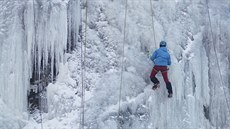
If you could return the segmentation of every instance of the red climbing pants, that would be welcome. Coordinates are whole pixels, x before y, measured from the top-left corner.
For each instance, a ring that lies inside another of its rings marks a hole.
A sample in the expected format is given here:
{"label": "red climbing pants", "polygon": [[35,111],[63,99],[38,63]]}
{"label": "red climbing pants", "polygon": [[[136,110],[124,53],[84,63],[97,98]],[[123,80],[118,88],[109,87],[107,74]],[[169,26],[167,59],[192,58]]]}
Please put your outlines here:
{"label": "red climbing pants", "polygon": [[[152,78],[154,83],[158,83],[159,82],[158,79],[156,79],[155,75],[160,71],[161,71],[163,78],[166,84],[169,83],[170,83],[168,79],[167,71],[167,69],[168,71],[167,66],[154,66],[151,73],[150,78],[152,81]],[[155,77],[156,80],[154,80]]]}

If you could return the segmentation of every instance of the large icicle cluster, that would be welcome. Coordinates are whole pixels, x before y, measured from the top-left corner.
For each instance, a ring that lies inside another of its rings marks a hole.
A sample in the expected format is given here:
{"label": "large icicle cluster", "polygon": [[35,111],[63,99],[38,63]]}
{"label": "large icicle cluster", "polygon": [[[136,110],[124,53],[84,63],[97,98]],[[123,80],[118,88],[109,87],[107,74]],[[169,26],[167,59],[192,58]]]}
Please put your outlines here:
{"label": "large icicle cluster", "polygon": [[[53,81],[59,70],[59,64],[66,61],[65,53],[73,50],[76,45],[80,18],[80,0],[27,0],[22,1],[14,0],[4,0],[0,2],[1,9],[0,16],[0,83],[0,102],[6,106],[0,106],[1,114],[0,112],[0,117],[6,118],[7,112],[3,107],[7,107],[10,112],[17,115],[20,115],[27,110],[27,95],[30,88],[39,88],[37,87],[30,87],[30,82],[32,86],[41,86],[44,88],[48,83]],[[0,128],[2,126],[0,118]]]}
{"label": "large icicle cluster", "polygon": [[46,1],[28,1],[26,8],[24,12],[24,20],[25,26],[26,40],[28,44],[28,49],[33,51],[28,57],[34,62],[31,63],[34,68],[30,68],[34,70],[33,71],[37,72],[35,78],[40,80],[42,77],[41,72],[45,72],[47,69],[51,75],[51,80],[57,73],[59,68],[58,64],[64,61],[64,52],[72,50],[76,44],[78,32],[79,20],[79,11],[76,9],[79,9],[79,1]]}

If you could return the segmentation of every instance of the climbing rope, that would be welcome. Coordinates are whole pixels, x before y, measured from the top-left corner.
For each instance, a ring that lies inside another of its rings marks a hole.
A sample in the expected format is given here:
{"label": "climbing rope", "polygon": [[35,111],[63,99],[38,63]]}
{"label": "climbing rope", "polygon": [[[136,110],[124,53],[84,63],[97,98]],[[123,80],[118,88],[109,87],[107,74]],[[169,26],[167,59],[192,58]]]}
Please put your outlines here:
{"label": "climbing rope", "polygon": [[150,0],[151,10],[151,16],[152,20],[151,21],[153,34],[154,36],[155,48],[155,50],[157,46],[156,43],[155,29],[154,24],[154,18],[153,17],[154,13],[152,4],[152,0]]}
{"label": "climbing rope", "polygon": [[[85,6],[86,4],[85,16],[86,14],[85,21],[85,29],[84,36],[84,40],[85,41],[81,40],[81,80],[82,84],[81,91],[82,89],[81,93],[82,91],[81,98],[81,110],[82,108],[81,112],[80,123],[80,127],[78,128],[83,129],[84,129],[85,118],[85,114],[84,110],[85,111],[84,107],[85,97],[85,81],[84,83],[85,77],[85,68],[86,54],[86,50],[87,34],[87,24],[88,20],[87,22],[88,18],[87,20],[88,15],[87,13],[88,5],[87,0],[86,1]],[[84,46],[84,51],[83,49]]]}
{"label": "climbing rope", "polygon": [[123,31],[124,29],[123,33],[123,37],[122,52],[121,67],[122,67],[121,70],[120,81],[119,96],[119,104],[118,115],[118,119],[117,117],[119,124],[118,122],[118,127],[119,129],[121,125],[120,121],[121,123],[121,101],[122,91],[123,79],[124,63],[124,47],[126,46],[124,46],[126,39],[126,24],[127,14],[127,10],[128,0],[124,1],[126,2],[125,7],[125,13],[124,26]]}
{"label": "climbing rope", "polygon": [[[42,110],[41,112],[42,108],[42,102],[41,104],[42,100],[42,95],[41,94],[43,93],[39,93],[40,98],[39,99],[39,104],[40,108],[39,112],[41,120],[41,129],[43,129],[43,121]],[[39,86],[39,90],[42,90],[40,88],[40,84]]]}
{"label": "climbing rope", "polygon": [[220,76],[221,86],[223,87],[225,100],[227,105],[227,109],[229,112],[230,115],[230,109],[229,111],[230,108],[227,97],[224,85],[222,84],[224,84],[223,81],[221,73],[220,66],[217,54],[216,48],[214,43],[214,39],[212,27],[211,18],[209,10],[209,5],[207,4],[209,4],[208,0],[206,0],[206,2],[208,14],[209,23],[210,27],[212,40],[212,44],[213,46],[216,59],[218,68],[218,72]]}

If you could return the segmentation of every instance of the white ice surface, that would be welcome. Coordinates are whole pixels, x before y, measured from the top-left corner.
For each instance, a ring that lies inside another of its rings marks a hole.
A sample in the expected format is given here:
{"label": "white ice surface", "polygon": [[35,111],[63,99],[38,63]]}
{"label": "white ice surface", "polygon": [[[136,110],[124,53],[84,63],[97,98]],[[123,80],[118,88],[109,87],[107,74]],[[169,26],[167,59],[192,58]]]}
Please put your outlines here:
{"label": "white ice surface", "polygon": [[[124,23],[125,1],[121,0],[88,0],[88,16],[85,73],[85,128],[90,129],[117,129],[121,127],[125,129],[212,129],[216,128],[229,129],[229,115],[225,97],[229,98],[229,84],[227,72],[229,68],[229,55],[230,29],[228,24],[230,20],[230,2],[226,0],[219,2],[216,0],[209,1],[209,8],[211,19],[212,34],[208,17],[206,1],[194,0],[195,1],[183,0],[152,0],[153,6],[153,15],[156,39],[156,43],[154,40],[152,27],[150,2],[141,0],[128,0],[127,22],[125,46],[124,68],[121,97],[121,110],[122,116],[120,125],[117,120],[118,113],[122,47],[124,29],[123,27]],[[58,63],[59,74],[57,78],[57,82],[49,85],[47,89],[48,101],[48,113],[43,113],[43,128],[48,129],[74,129],[79,128],[81,111],[81,79],[80,44],[78,44],[76,49],[72,55],[58,55],[65,47],[64,41],[67,41],[66,18],[66,1],[55,0],[53,5],[56,10],[50,14],[51,19],[47,21],[46,13],[43,14],[41,19],[45,24],[38,24],[38,41],[42,44],[41,49],[45,48],[46,52],[55,52],[60,58],[60,63]],[[148,57],[148,53],[156,49],[160,40],[165,40],[172,58],[172,66],[169,67],[169,78],[172,83],[174,94],[173,98],[168,99],[165,84],[160,74],[157,75],[160,81],[161,86],[159,90],[153,92],[151,89],[152,84],[149,79],[149,75],[153,66]],[[23,55],[20,44],[15,45],[13,41],[22,40],[20,33],[22,30],[20,28],[10,32],[14,35],[6,39],[16,51],[11,52],[7,43],[1,41],[1,71],[7,74],[1,74],[0,82],[7,83],[8,75],[12,84],[18,84],[17,77],[23,77],[28,80],[28,74],[24,77],[21,69],[15,70],[11,62],[19,63],[18,67],[22,68],[24,64],[23,60],[18,61]],[[25,127],[22,129],[40,129],[42,124],[36,123],[33,118],[25,119],[19,118],[15,120],[9,110],[17,104],[25,110],[25,101],[17,100],[8,97],[12,104],[5,103],[9,92],[2,92],[6,89],[1,86],[0,95],[4,93],[0,98],[0,109],[7,113],[0,113],[0,120],[15,124],[4,126],[4,129]],[[33,31],[33,23],[31,19],[28,19],[27,30]],[[204,107],[209,108],[208,118],[205,118]],[[26,90],[25,86],[23,90],[21,86],[19,88],[24,95],[19,95],[25,98]],[[34,42],[29,32],[26,40]],[[84,15],[85,8],[82,8],[83,16],[83,28],[85,24]],[[219,61],[221,76],[219,74],[217,60]],[[43,28],[48,29],[48,33],[43,34]],[[213,41],[217,52],[217,59],[214,51]],[[15,25],[20,21],[16,18],[15,23],[9,23]],[[5,63],[9,63],[9,68],[5,69]],[[5,33],[3,26],[1,30],[1,35]],[[28,50],[32,49],[33,45],[28,45]],[[10,54],[12,58],[3,58]],[[48,6],[44,6],[44,10],[48,9]],[[23,79],[18,79],[21,84]],[[18,91],[12,87],[11,90]],[[29,65],[31,60],[27,60]],[[23,118],[27,118],[26,113]],[[227,91],[226,97],[224,90]],[[60,42],[57,46],[56,42]]]}

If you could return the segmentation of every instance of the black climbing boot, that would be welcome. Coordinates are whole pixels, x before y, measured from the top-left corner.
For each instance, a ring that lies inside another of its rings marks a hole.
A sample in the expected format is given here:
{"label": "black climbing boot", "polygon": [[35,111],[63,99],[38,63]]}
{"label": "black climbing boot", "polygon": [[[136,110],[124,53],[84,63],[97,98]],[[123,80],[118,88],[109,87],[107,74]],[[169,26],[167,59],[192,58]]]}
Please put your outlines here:
{"label": "black climbing boot", "polygon": [[173,95],[174,94],[170,93],[168,94],[168,98],[171,98]]}
{"label": "black climbing boot", "polygon": [[155,90],[161,86],[159,85],[161,84],[158,83],[154,84],[155,85],[151,88],[154,90]]}
{"label": "black climbing boot", "polygon": [[172,87],[170,82],[169,81],[166,85],[166,89],[167,88],[169,95],[168,93],[168,97],[171,98],[173,95]]}
{"label": "black climbing boot", "polygon": [[155,90],[160,87],[159,82],[159,81],[156,77],[152,77],[154,78],[151,78],[151,80],[154,84],[155,85],[151,88],[154,90]]}

